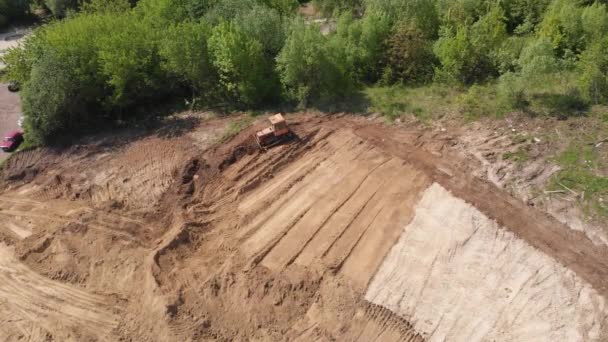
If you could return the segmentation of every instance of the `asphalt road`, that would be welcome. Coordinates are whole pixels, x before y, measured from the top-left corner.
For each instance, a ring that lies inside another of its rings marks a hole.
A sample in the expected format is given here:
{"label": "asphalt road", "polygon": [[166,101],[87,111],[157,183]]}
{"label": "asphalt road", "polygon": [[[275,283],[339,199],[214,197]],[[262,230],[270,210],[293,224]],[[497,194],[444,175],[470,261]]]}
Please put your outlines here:
{"label": "asphalt road", "polygon": [[[20,99],[18,93],[12,93],[8,91],[6,84],[0,84],[0,134],[2,139],[6,133],[20,128],[17,123],[21,110]],[[0,162],[9,156],[0,150]]]}

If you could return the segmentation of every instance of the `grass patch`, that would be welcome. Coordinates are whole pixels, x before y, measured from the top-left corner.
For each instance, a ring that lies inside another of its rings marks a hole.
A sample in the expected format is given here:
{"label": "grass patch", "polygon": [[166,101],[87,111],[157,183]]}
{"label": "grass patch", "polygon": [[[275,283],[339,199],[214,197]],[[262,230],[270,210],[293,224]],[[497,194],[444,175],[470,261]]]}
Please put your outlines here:
{"label": "grass patch", "polygon": [[368,103],[368,111],[381,113],[388,121],[393,121],[398,118],[405,115],[411,115],[424,122],[442,117],[455,108],[458,96],[462,93],[459,89],[450,88],[445,86],[435,84],[426,86],[414,87],[395,86],[383,87],[369,87],[363,90]]}
{"label": "grass patch", "polygon": [[524,163],[530,160],[530,156],[529,151],[530,147],[531,146],[528,145],[524,146],[520,146],[517,151],[513,152],[507,152],[503,154],[503,159],[513,161],[519,164]]}
{"label": "grass patch", "polygon": [[484,117],[490,117],[501,118],[507,110],[499,104],[500,102],[498,99],[496,85],[494,84],[488,84],[486,85],[474,85],[469,88],[468,91],[459,97],[460,106],[460,110],[463,114],[466,121],[472,121]]}
{"label": "grass patch", "polygon": [[567,188],[577,192],[584,208],[588,215],[599,214],[604,217],[608,217],[608,177],[601,177],[597,172],[601,162],[599,155],[598,149],[591,144],[584,144],[580,142],[573,143],[563,152],[556,158],[556,162],[564,169],[551,180],[549,188],[553,190],[563,190]]}
{"label": "grass patch", "polygon": [[248,127],[254,121],[254,117],[255,113],[251,114],[247,114],[229,123],[228,126],[223,134],[219,139],[218,143],[222,143],[229,140],[238,134],[244,129]]}

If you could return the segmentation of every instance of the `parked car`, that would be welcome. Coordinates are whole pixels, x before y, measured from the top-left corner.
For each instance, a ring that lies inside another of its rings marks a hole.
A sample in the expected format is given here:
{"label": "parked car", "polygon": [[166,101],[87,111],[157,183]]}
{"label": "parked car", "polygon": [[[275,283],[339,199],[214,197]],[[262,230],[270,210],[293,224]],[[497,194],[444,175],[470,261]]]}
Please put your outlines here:
{"label": "parked car", "polygon": [[4,139],[0,142],[0,148],[5,152],[11,152],[15,151],[24,140],[23,133],[19,131],[15,131],[6,135]]}

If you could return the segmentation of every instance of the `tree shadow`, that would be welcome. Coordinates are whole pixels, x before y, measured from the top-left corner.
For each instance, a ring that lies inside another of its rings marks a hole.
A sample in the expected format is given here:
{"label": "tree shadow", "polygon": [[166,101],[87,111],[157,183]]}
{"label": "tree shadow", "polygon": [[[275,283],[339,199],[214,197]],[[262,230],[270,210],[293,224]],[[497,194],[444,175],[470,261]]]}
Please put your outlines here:
{"label": "tree shadow", "polygon": [[357,91],[346,97],[336,99],[315,101],[311,106],[321,111],[330,113],[345,112],[362,115],[367,115],[371,103],[367,95],[362,91]]}
{"label": "tree shadow", "polygon": [[541,108],[545,108],[548,115],[556,117],[559,119],[566,119],[570,117],[578,117],[585,116],[589,108],[589,104],[576,94],[543,93],[545,94],[535,94],[533,97],[533,101],[537,102]]}

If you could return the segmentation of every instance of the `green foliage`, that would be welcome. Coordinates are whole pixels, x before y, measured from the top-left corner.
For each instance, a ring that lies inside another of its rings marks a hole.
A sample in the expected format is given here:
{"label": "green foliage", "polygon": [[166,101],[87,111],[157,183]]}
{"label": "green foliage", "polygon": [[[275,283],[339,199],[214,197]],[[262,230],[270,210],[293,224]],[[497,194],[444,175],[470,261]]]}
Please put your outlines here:
{"label": "green foliage", "polygon": [[529,104],[529,103],[526,97],[526,83],[516,74],[510,72],[501,76],[497,88],[497,94],[499,105],[503,107],[506,110],[524,110]]}
{"label": "green foliage", "polygon": [[116,106],[120,108],[129,106],[139,102],[143,99],[153,98],[166,91],[160,66],[160,60],[156,40],[157,32],[141,21],[135,20],[133,14],[109,15],[104,18],[112,28],[103,35],[97,38],[97,54],[99,63],[100,77],[106,80],[106,84],[112,88],[112,95],[107,101],[111,107]]}
{"label": "green foliage", "polygon": [[234,21],[246,35],[256,40],[261,43],[266,57],[273,58],[277,55],[283,46],[286,38],[285,29],[285,24],[279,11],[273,8],[261,5],[255,5],[250,10],[237,15]]}
{"label": "green foliage", "polygon": [[69,10],[75,9],[78,3],[76,0],[45,0],[46,7],[52,12],[55,17],[65,17]]}
{"label": "green foliage", "polygon": [[436,72],[439,79],[447,81],[454,81],[466,84],[482,81],[498,73],[497,56],[506,37],[506,27],[501,7],[495,6],[470,27],[462,23],[454,29],[448,26],[443,26],[439,39],[435,42],[434,50],[441,63],[441,67]]}
{"label": "green foliage", "polygon": [[608,215],[608,207],[605,202],[608,195],[608,178],[597,175],[596,171],[599,161],[598,154],[598,150],[591,145],[578,142],[574,142],[569,145],[567,149],[556,158],[557,163],[563,168],[552,180],[549,188],[562,190],[566,187],[582,194],[584,191],[583,206],[588,212],[600,214],[604,216]]}
{"label": "green foliage", "polygon": [[25,115],[24,126],[26,130],[28,140],[35,144],[52,142],[59,134],[95,122],[96,118],[91,116],[87,109],[91,99],[89,92],[95,93],[95,86],[91,84],[85,84],[80,81],[81,77],[76,71],[79,65],[79,61],[52,53],[46,53],[45,58],[35,65],[31,72],[31,77],[22,92],[23,111]]}
{"label": "green foliage", "polygon": [[162,67],[170,74],[192,87],[193,91],[200,96],[209,96],[209,90],[213,89],[217,78],[209,57],[208,40],[211,34],[211,27],[207,24],[203,22],[198,23],[194,22],[183,22],[169,28],[162,39],[160,49],[160,54],[163,60]]}
{"label": "green foliage", "polygon": [[559,61],[555,55],[550,41],[542,38],[528,44],[522,51],[519,58],[516,63],[522,75],[532,81],[538,75],[554,73],[558,71],[560,67]]}
{"label": "green foliage", "polygon": [[552,0],[503,0],[501,4],[505,11],[507,20],[507,27],[508,31],[517,34],[527,34],[533,32],[542,19],[544,13]]}
{"label": "green foliage", "polygon": [[391,25],[401,22],[411,22],[422,31],[427,38],[431,39],[435,39],[438,34],[440,26],[440,15],[438,11],[437,0],[364,0],[367,7],[367,12],[376,12],[386,13],[389,17]]}
{"label": "green foliage", "polygon": [[432,45],[421,30],[411,23],[405,22],[401,22],[394,30],[394,31],[387,41],[386,60],[387,65],[384,74],[384,81],[390,83],[398,82],[411,83],[424,83],[432,80],[435,63],[435,57],[432,50]]}
{"label": "green foliage", "polygon": [[575,1],[567,0],[553,0],[544,16],[543,21],[539,24],[539,36],[549,40],[559,56],[563,56],[569,53],[578,53],[584,44],[584,33],[583,24],[581,18],[583,10],[582,7],[578,6]]}
{"label": "green foliage", "polygon": [[271,63],[265,58],[262,44],[257,40],[249,35],[237,25],[229,22],[224,22],[213,28],[208,43],[212,64],[216,69],[219,80],[219,85],[225,97],[229,100],[249,106],[256,106],[269,101],[272,97],[272,92],[275,87],[274,77]]}
{"label": "green foliage", "polygon": [[593,43],[581,56],[578,67],[579,73],[579,77],[578,82],[584,97],[588,100],[596,104],[603,103],[608,99],[608,36],[599,41]]}
{"label": "green foliage", "polygon": [[352,13],[359,11],[363,7],[362,0],[313,0],[314,7],[321,11],[324,15],[329,16],[336,13],[339,13],[348,11]]}
{"label": "green foliage", "polygon": [[355,20],[350,13],[345,13],[338,19],[336,34],[331,37],[329,41],[329,47],[337,58],[341,60],[342,65],[351,78],[364,81],[373,82],[379,79],[382,65],[382,58],[385,48],[384,42],[390,31],[390,26],[388,17],[382,13],[378,12],[369,13],[361,20]]}
{"label": "green foliage", "polygon": [[328,39],[322,35],[318,27],[313,25],[306,25],[302,20],[296,20],[292,26],[284,46],[277,58],[277,69],[279,73],[280,79],[287,96],[291,99],[296,101],[302,106],[307,106],[310,102],[322,101],[335,96],[342,96],[348,94],[352,89],[352,83],[343,67],[335,62],[337,57],[328,49]]}

